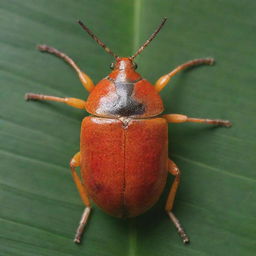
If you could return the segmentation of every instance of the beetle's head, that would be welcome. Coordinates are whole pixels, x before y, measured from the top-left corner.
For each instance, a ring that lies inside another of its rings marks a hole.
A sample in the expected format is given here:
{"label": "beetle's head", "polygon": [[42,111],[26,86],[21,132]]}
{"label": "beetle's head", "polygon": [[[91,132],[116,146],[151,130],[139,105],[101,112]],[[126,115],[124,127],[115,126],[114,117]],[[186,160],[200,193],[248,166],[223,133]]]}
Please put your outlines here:
{"label": "beetle's head", "polygon": [[112,62],[110,66],[111,69],[116,70],[135,70],[137,69],[137,65],[133,60],[132,58],[124,57],[118,57],[117,59],[116,57],[116,62]]}

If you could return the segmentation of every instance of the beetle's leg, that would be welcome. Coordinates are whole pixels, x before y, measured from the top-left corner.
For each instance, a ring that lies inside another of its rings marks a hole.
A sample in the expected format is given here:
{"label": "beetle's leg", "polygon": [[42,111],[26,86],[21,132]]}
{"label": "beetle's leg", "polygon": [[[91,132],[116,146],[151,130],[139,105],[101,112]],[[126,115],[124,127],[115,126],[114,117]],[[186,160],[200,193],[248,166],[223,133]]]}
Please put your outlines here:
{"label": "beetle's leg", "polygon": [[76,233],[74,240],[75,243],[80,243],[81,238],[86,224],[91,210],[91,207],[89,199],[85,190],[84,186],[81,181],[75,169],[75,168],[80,166],[80,151],[73,156],[73,157],[70,162],[70,166],[73,178],[79,192],[80,196],[86,207],[83,213],[78,227]]}
{"label": "beetle's leg", "polygon": [[52,96],[45,95],[39,94],[30,93],[26,93],[25,96],[25,100],[42,100],[53,101],[58,102],[65,103],[73,107],[81,109],[85,109],[86,107],[86,101],[84,101],[80,99],[74,98],[70,98],[66,97],[64,98]]}
{"label": "beetle's leg", "polygon": [[41,51],[43,52],[47,52],[55,55],[65,60],[70,66],[74,68],[74,69],[77,73],[85,89],[89,91],[89,92],[93,90],[94,86],[94,84],[90,77],[80,70],[80,69],[76,64],[70,57],[56,49],[47,45],[38,45],[37,48]]}
{"label": "beetle's leg", "polygon": [[214,63],[214,59],[212,58],[203,58],[201,59],[195,59],[187,62],[177,67],[173,70],[167,74],[163,76],[158,79],[155,85],[155,89],[159,92],[165,87],[172,77],[182,70],[195,66],[200,65],[204,65],[204,64],[208,65],[212,65]]}
{"label": "beetle's leg", "polygon": [[166,119],[169,123],[175,123],[192,122],[201,123],[212,124],[221,126],[230,127],[232,126],[232,124],[231,122],[227,120],[213,119],[207,119],[195,118],[191,118],[185,115],[179,114],[169,114],[161,116]]}
{"label": "beetle's leg", "polygon": [[169,159],[168,162],[168,169],[169,173],[175,176],[175,178],[170,190],[165,207],[165,209],[167,213],[171,220],[174,224],[177,229],[178,233],[182,239],[183,243],[189,243],[189,239],[183,228],[180,223],[176,216],[174,215],[172,211],[173,205],[178,187],[180,182],[180,171],[176,165],[173,161]]}

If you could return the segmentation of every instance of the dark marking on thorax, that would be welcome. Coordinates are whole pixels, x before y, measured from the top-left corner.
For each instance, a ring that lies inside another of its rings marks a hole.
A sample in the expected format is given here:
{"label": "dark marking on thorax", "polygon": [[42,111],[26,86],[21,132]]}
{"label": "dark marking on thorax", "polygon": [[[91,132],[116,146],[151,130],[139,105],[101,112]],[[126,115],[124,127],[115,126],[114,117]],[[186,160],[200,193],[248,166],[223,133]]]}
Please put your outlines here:
{"label": "dark marking on thorax", "polygon": [[107,79],[114,83],[116,90],[117,98],[110,109],[107,110],[110,114],[122,116],[129,116],[140,115],[144,113],[145,111],[145,106],[141,103],[139,102],[135,99],[133,97],[134,84],[141,80],[141,78],[137,80],[133,81],[128,80],[125,74],[125,72],[120,71],[119,75],[114,79],[107,77]]}

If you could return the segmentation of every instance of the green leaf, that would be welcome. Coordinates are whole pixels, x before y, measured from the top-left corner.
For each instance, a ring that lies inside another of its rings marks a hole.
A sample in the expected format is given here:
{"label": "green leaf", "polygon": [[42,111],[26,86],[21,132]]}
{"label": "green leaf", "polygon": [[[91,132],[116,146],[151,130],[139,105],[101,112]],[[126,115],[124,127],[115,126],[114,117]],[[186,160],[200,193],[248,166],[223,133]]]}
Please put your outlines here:
{"label": "green leaf", "polygon": [[[116,0],[80,1],[57,0],[32,1],[4,0],[0,2],[1,53],[0,68],[1,90],[0,98],[1,110],[0,132],[1,136],[0,225],[0,255],[16,256],[81,255],[141,256],[194,255],[254,255],[256,247],[255,240],[256,227],[255,154],[256,149],[254,116],[256,108],[255,73],[256,68],[255,53],[255,13],[256,3],[249,1],[171,0],[126,1]],[[95,205],[81,245],[77,246],[72,241],[83,207],[70,175],[68,164],[70,159],[79,149],[79,137],[80,123],[85,113],[57,103],[24,102],[23,95],[28,92],[83,98],[88,96],[72,69],[56,57],[39,53],[35,48],[38,43],[49,44],[71,56],[94,81],[98,81],[108,74],[112,57],[104,52],[75,22],[79,18],[117,54],[129,56],[149,37],[164,15],[170,19],[153,42],[137,59],[139,71],[152,83],[177,65],[194,58],[211,56],[217,59],[216,66],[195,68],[177,75],[161,94],[165,103],[165,113],[181,113],[196,117],[229,119],[235,124],[231,129],[215,128],[201,124],[170,124],[170,156],[182,170],[182,181],[176,200],[174,210],[191,238],[191,244],[186,247],[182,244],[172,224],[164,212],[164,203],[172,180],[170,176],[165,192],[157,205],[145,214],[132,220],[119,220],[104,214]]]}

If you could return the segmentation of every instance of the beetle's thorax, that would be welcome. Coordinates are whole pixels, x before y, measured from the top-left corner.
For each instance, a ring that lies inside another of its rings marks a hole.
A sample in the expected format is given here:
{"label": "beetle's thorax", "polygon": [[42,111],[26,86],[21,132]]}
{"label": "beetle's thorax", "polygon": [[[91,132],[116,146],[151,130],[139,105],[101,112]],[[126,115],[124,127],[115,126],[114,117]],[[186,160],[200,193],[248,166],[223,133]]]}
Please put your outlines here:
{"label": "beetle's thorax", "polygon": [[123,116],[128,117],[143,118],[160,114],[163,110],[162,100],[154,88],[149,82],[142,78],[140,74],[135,71],[136,67],[132,59],[123,57],[124,58],[117,58],[113,70],[105,79],[101,80],[91,93],[87,101],[87,111],[98,116],[119,118]]}

